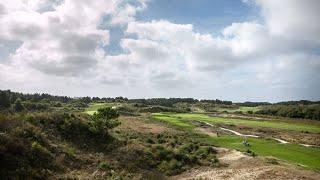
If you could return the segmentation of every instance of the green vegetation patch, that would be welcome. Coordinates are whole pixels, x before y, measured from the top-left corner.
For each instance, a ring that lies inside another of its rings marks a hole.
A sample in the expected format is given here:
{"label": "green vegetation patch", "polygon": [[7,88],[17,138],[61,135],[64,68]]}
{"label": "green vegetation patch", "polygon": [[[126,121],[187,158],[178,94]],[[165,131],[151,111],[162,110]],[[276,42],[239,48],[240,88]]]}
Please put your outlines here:
{"label": "green vegetation patch", "polygon": [[96,112],[97,112],[98,109],[106,107],[111,107],[111,105],[107,103],[91,103],[87,109],[86,107],[85,113],[90,114],[88,115],[92,115]]}

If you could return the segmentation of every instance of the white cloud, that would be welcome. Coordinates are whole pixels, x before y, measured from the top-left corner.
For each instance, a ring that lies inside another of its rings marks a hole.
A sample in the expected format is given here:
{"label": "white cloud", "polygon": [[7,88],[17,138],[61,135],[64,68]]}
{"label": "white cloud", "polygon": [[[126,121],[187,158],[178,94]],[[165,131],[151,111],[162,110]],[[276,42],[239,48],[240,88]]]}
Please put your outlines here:
{"label": "white cloud", "polygon": [[148,4],[149,0],[137,0],[132,2],[135,2],[135,5],[130,4],[127,0],[119,0],[118,2],[117,0],[117,5],[115,10],[114,13],[111,14],[111,21],[110,23],[114,25],[120,25],[127,24],[127,23],[135,21],[135,15],[140,12],[146,9],[147,7],[147,2]]}
{"label": "white cloud", "polygon": [[257,4],[261,6],[262,10],[262,14],[264,17],[268,28],[271,33],[277,35],[291,38],[299,40],[303,40],[316,43],[319,45],[320,41],[320,37],[319,33],[320,29],[320,23],[318,23],[320,14],[319,8],[320,6],[320,1],[316,0],[303,0],[305,1],[297,0],[257,0]]}

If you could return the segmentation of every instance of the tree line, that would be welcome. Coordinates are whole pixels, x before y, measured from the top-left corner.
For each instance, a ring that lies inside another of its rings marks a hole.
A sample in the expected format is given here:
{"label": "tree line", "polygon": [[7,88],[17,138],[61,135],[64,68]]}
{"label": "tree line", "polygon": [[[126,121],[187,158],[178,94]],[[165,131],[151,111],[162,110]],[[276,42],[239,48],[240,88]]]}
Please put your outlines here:
{"label": "tree line", "polygon": [[311,119],[320,120],[320,104],[311,104],[307,105],[276,105],[266,106],[262,109],[254,113],[259,114],[268,115],[286,117],[292,118],[296,118]]}

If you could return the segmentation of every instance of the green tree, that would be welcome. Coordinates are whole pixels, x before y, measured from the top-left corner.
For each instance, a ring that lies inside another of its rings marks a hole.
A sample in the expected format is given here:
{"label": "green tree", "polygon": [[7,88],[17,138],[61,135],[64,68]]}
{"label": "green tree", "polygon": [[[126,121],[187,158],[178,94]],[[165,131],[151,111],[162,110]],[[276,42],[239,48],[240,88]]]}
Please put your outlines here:
{"label": "green tree", "polygon": [[98,109],[97,113],[94,113],[91,118],[91,120],[89,123],[89,130],[94,133],[97,134],[101,134],[106,135],[108,134],[108,130],[113,128],[119,125],[121,123],[116,119],[119,117],[119,113],[115,110],[109,107],[104,108]]}
{"label": "green tree", "polygon": [[10,100],[9,91],[0,91],[0,109],[5,109],[10,107]]}

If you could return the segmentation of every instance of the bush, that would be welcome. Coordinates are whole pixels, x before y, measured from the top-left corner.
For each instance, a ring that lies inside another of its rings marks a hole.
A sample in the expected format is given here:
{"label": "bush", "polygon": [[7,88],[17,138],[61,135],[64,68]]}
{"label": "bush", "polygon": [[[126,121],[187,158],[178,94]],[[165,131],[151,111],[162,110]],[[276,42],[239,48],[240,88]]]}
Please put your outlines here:
{"label": "bush", "polygon": [[24,106],[22,105],[21,100],[19,97],[18,100],[17,98],[13,106],[14,111],[19,112],[23,111],[24,110]]}
{"label": "bush", "polygon": [[109,170],[111,168],[109,164],[106,162],[100,162],[98,166],[100,169],[105,170]]}
{"label": "bush", "polygon": [[210,166],[214,167],[218,167],[220,164],[218,159],[214,154],[211,158],[210,156]]}
{"label": "bush", "polygon": [[91,116],[91,121],[88,123],[90,131],[96,134],[101,134],[106,135],[108,134],[108,130],[113,128],[119,125],[120,123],[117,119],[119,116],[118,112],[115,110],[109,107],[104,108],[98,109],[97,113],[94,113],[92,117]]}
{"label": "bush", "polygon": [[29,124],[25,123],[21,123],[17,124],[12,124],[9,130],[5,134],[1,134],[0,137],[0,176],[5,179],[10,176],[10,179],[46,179],[48,172],[47,170],[57,170],[61,168],[54,162],[54,157],[52,153],[48,148],[47,142],[43,136],[36,128]]}
{"label": "bush", "polygon": [[245,152],[247,152],[247,154],[254,157],[258,155],[249,149]]}
{"label": "bush", "polygon": [[182,171],[181,170],[182,166],[183,166],[181,162],[176,160],[177,159],[172,159],[168,161],[162,161],[162,162],[158,167],[158,169],[168,175],[173,175],[178,173]]}
{"label": "bush", "polygon": [[31,111],[41,111],[48,110],[50,106],[48,103],[40,103],[30,102],[26,101],[28,102],[23,102],[23,105],[26,110]]}
{"label": "bush", "polygon": [[190,143],[186,144],[180,147],[179,151],[183,153],[190,153],[198,149],[199,147],[199,145],[193,143]]}

